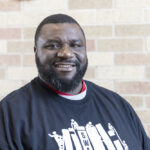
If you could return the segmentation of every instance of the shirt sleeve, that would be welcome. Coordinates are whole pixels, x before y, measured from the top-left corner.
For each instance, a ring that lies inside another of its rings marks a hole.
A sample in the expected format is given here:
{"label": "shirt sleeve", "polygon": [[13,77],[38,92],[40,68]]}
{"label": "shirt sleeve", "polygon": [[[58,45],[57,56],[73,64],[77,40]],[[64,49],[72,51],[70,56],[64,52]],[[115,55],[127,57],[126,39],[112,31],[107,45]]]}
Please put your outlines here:
{"label": "shirt sleeve", "polygon": [[6,130],[7,127],[6,125],[7,123],[7,118],[5,118],[5,116],[4,111],[2,107],[2,103],[0,103],[0,150],[10,150],[9,146],[8,145],[7,130],[6,132],[7,128]]}
{"label": "shirt sleeve", "polygon": [[126,103],[129,114],[130,117],[133,124],[136,129],[139,140],[140,141],[143,148],[143,150],[150,150],[150,139],[147,135],[145,131],[141,121],[135,111],[132,107],[127,101]]}
{"label": "shirt sleeve", "polygon": [[143,150],[150,150],[150,140],[146,133],[142,124],[138,116],[137,115],[134,111],[134,109],[131,114],[132,117],[135,125],[137,129],[137,131],[139,135],[140,141],[142,142]]}
{"label": "shirt sleeve", "polygon": [[123,103],[123,107],[126,112],[126,115],[128,115],[128,117],[130,124],[133,128],[133,130],[135,130],[137,138],[137,139],[140,143],[142,146],[143,150],[150,150],[150,139],[147,135],[145,131],[141,121],[137,114],[136,113],[133,107],[122,97],[116,93],[114,93],[115,98],[121,100],[121,104],[120,102],[121,106]]}

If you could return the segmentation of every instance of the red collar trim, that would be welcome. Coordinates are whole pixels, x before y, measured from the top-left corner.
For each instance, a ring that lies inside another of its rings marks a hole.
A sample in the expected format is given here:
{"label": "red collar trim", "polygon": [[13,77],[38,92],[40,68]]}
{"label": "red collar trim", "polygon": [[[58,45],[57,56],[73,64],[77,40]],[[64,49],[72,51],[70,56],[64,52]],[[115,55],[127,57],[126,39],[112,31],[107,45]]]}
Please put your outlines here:
{"label": "red collar trim", "polygon": [[81,93],[85,91],[86,90],[86,86],[84,81],[82,79],[82,88],[80,92]]}
{"label": "red collar trim", "polygon": [[[61,92],[57,90],[52,87],[47,83],[45,84],[54,92],[60,95],[73,96],[73,95]],[[81,93],[85,91],[86,90],[86,86],[84,81],[82,79],[82,88],[80,92]]]}

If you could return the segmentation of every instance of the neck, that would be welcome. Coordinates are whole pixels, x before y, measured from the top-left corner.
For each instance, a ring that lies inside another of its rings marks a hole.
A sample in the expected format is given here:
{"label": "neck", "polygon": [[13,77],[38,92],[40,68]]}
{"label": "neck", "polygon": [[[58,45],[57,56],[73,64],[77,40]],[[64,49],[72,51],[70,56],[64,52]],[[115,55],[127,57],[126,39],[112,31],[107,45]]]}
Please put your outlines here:
{"label": "neck", "polygon": [[70,91],[64,92],[67,94],[71,95],[75,95],[80,93],[82,89],[82,80],[77,87],[72,91]]}

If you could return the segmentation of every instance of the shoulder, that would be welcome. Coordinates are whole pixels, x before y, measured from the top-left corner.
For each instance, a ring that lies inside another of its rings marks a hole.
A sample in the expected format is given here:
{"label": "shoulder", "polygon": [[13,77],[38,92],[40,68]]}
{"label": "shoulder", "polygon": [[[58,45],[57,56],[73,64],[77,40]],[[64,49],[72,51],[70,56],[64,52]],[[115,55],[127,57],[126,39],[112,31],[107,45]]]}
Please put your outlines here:
{"label": "shoulder", "polygon": [[87,90],[88,88],[89,92],[92,91],[90,92],[94,92],[94,94],[105,95],[103,96],[112,97],[110,98],[115,97],[116,98],[117,97],[122,99],[122,97],[117,93],[113,91],[98,85],[90,81],[85,80],[86,86],[87,84]]}
{"label": "shoulder", "polygon": [[0,101],[0,105],[2,105],[9,104],[10,102],[10,104],[15,103],[18,101],[22,101],[23,99],[27,99],[30,95],[32,88],[35,83],[34,83],[36,79],[37,78],[34,79],[30,82],[18,89],[10,93]]}
{"label": "shoulder", "polygon": [[[124,98],[117,93],[113,91],[107,89],[97,85],[91,82],[87,81],[86,82],[87,88],[89,88],[89,92],[93,92],[95,94],[91,96],[95,97],[98,101],[101,101],[106,104],[107,102],[107,107],[111,108],[111,106],[117,110],[117,112],[126,116],[126,119],[127,117],[129,121],[132,125],[133,126],[138,130],[135,130],[139,132],[139,126],[142,131],[143,132],[144,132],[141,122],[134,109]],[[96,94],[96,98],[95,96]]]}
{"label": "shoulder", "polygon": [[125,109],[127,110],[125,111],[132,109],[131,105],[120,95],[114,91],[107,89],[101,86],[95,84],[95,83],[88,81],[85,80],[85,82],[87,86],[87,91],[93,95],[93,97],[95,97],[99,99],[100,100],[105,101],[109,101],[109,102],[119,106],[120,107],[124,108]]}
{"label": "shoulder", "polygon": [[[141,136],[141,132],[145,137],[145,132],[141,123],[141,122],[134,109],[124,98],[117,93],[113,91],[107,89],[97,85],[91,82],[87,81],[86,82],[87,88],[89,88],[89,92],[93,92],[95,94],[91,96],[98,100],[99,101],[103,101],[101,102],[105,103],[107,108],[109,107],[110,110],[112,110],[111,108],[113,107],[120,115],[125,116],[125,117],[130,123],[131,126],[135,128],[137,133]],[[96,94],[96,98],[95,96]]]}

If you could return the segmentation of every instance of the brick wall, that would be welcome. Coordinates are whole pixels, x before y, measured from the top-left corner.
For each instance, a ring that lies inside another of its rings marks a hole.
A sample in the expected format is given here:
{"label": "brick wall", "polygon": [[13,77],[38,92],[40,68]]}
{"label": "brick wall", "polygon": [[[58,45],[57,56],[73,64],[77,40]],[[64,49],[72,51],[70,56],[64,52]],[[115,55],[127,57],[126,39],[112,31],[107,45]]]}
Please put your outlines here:
{"label": "brick wall", "polygon": [[10,92],[29,82],[31,79],[37,75],[34,59],[33,44],[33,38],[36,27],[43,18],[54,13],[66,13],[72,16],[79,21],[85,31],[87,39],[87,48],[89,60],[89,67],[85,78],[105,87],[117,92],[127,99],[134,108],[140,117],[149,136],[150,136],[150,36],[150,0],[0,0],[0,87],[0,99],[2,98]]}

